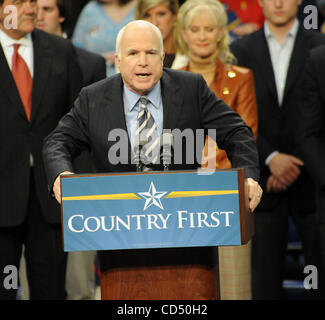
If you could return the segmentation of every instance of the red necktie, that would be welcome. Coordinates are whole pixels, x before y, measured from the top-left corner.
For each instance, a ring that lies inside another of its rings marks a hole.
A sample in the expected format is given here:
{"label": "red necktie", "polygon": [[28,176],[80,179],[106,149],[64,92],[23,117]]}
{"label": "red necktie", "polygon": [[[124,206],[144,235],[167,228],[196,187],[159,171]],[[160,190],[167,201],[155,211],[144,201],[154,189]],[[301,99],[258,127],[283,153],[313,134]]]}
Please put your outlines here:
{"label": "red necktie", "polygon": [[23,103],[28,120],[30,120],[32,103],[32,93],[33,81],[30,72],[26,63],[23,59],[18,52],[18,47],[19,49],[20,44],[14,44],[14,53],[12,59],[12,74],[14,79],[21,98],[22,102]]}

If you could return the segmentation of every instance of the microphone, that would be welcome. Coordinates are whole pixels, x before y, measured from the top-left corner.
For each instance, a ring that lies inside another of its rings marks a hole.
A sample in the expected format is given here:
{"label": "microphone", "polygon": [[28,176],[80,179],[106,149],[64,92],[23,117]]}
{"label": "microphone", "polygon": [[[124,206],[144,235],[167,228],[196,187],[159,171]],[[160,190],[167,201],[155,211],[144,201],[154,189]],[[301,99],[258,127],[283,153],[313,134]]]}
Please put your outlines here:
{"label": "microphone", "polygon": [[144,164],[146,161],[144,154],[142,151],[143,147],[148,143],[148,138],[144,135],[140,135],[136,141],[135,142],[135,146],[133,151],[132,162],[136,164],[136,171],[138,172],[142,172],[143,170]]}
{"label": "microphone", "polygon": [[173,139],[173,135],[170,133],[163,133],[161,137],[161,153],[160,157],[162,161],[163,165],[164,171],[168,171],[170,167],[172,162],[173,146],[174,142]]}

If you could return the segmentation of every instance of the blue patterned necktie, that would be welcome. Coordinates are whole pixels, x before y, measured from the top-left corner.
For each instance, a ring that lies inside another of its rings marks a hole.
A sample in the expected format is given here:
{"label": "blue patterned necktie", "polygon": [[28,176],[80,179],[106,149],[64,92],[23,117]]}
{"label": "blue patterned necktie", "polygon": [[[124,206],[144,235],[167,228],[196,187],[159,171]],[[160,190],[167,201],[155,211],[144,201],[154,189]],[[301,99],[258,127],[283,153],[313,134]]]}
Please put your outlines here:
{"label": "blue patterned necktie", "polygon": [[140,141],[146,141],[142,149],[144,154],[148,165],[150,163],[155,164],[159,158],[159,141],[157,133],[156,124],[155,120],[147,109],[147,105],[149,101],[146,97],[142,96],[139,101],[140,110],[138,114],[137,121],[137,128],[135,137],[137,144],[140,144]]}

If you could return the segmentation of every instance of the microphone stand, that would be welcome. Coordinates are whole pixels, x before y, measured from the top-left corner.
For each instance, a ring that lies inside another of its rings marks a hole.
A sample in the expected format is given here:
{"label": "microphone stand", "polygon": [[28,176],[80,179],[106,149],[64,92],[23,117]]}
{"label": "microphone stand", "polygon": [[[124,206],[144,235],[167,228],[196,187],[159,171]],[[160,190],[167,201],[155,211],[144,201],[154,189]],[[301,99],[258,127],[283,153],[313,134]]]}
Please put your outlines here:
{"label": "microphone stand", "polygon": [[148,139],[142,136],[143,137],[139,137],[139,141],[135,141],[138,143],[135,146],[134,150],[133,163],[137,164],[136,165],[136,172],[143,172],[144,168],[143,158],[143,154],[142,150],[144,146],[148,141]]}
{"label": "microphone stand", "polygon": [[141,160],[141,156],[140,156],[142,151],[142,147],[144,146],[140,145],[139,144],[138,149],[137,161],[136,166],[136,172],[142,172],[143,170],[143,164]]}

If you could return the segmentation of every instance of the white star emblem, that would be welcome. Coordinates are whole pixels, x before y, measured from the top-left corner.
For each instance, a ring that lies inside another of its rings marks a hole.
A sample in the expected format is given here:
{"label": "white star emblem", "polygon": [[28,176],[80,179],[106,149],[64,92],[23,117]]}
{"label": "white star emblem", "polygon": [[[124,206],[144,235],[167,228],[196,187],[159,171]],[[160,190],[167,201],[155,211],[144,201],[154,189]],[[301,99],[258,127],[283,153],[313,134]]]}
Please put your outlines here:
{"label": "white star emblem", "polygon": [[145,204],[144,209],[145,210],[151,206],[154,205],[163,210],[164,209],[161,203],[161,198],[168,192],[157,192],[153,182],[151,182],[148,192],[137,193],[142,197],[142,198],[146,200]]}

